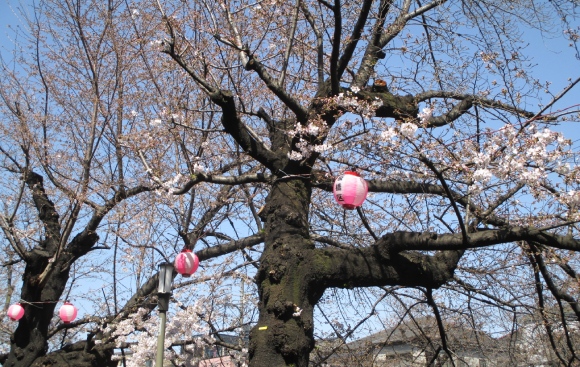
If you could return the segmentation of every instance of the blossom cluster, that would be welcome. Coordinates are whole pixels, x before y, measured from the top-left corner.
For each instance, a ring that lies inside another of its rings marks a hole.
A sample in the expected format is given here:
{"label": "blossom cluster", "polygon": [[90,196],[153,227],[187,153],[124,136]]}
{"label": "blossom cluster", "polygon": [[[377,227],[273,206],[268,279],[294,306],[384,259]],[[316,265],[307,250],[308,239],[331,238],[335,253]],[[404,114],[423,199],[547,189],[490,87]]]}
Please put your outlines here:
{"label": "blossom cluster", "polygon": [[386,128],[380,135],[380,139],[383,141],[392,141],[400,135],[407,138],[411,138],[415,135],[418,128],[416,124],[409,122],[404,122],[400,124],[398,129],[391,127]]}
{"label": "blossom cluster", "polygon": [[288,154],[289,159],[294,160],[301,160],[310,157],[313,152],[322,153],[330,149],[332,145],[326,144],[312,144],[307,140],[310,138],[316,138],[327,132],[327,127],[324,121],[318,120],[312,121],[307,125],[305,126],[298,122],[295,126],[293,130],[290,130],[286,133],[291,137],[298,137],[299,141],[294,145],[299,151],[293,150]]}
{"label": "blossom cluster", "polygon": [[[530,124],[522,129],[511,124],[507,124],[496,131],[490,131],[486,133],[486,139],[477,151],[463,150],[467,162],[471,161],[472,168],[466,170],[471,172],[471,179],[472,185],[470,189],[472,193],[482,192],[488,184],[496,184],[502,182],[519,182],[526,185],[533,196],[539,199],[545,195],[544,187],[552,181],[551,174],[560,175],[556,182],[565,180],[570,171],[569,165],[565,163],[566,158],[569,153],[569,143],[561,133],[553,131],[547,128],[541,128],[534,124]],[[558,201],[566,205],[575,205],[578,200],[578,196],[575,191],[565,191],[571,189],[565,189],[559,194],[554,194]]]}
{"label": "blossom cluster", "polygon": [[[379,98],[375,97],[375,99],[370,102],[359,98],[350,92],[340,93],[335,97],[331,100],[338,106],[344,109],[349,112],[355,113],[367,118],[374,116],[376,110],[384,104]],[[358,88],[353,88],[353,91],[358,91]]]}
{"label": "blossom cluster", "polygon": [[418,117],[422,125],[426,124],[431,117],[432,117],[434,110],[434,108],[432,107],[424,107],[421,112],[420,111],[417,117]]}

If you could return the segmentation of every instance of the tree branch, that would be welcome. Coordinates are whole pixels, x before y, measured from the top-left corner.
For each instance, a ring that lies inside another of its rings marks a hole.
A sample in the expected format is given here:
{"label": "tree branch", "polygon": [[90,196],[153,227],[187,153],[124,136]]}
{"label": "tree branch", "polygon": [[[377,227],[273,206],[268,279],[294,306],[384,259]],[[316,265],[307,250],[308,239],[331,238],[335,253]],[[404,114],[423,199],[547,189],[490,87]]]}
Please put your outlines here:
{"label": "tree branch", "polygon": [[322,33],[316,25],[314,18],[305,4],[302,1],[301,7],[306,19],[310,25],[316,37],[317,61],[317,72],[318,90],[318,94],[322,91],[324,87],[324,57],[323,40]]}
{"label": "tree branch", "polygon": [[420,286],[432,288],[437,288],[451,279],[458,262],[464,251],[453,251],[439,252],[433,256],[425,255],[414,252],[399,253],[392,251],[389,244],[379,241],[375,246],[364,248],[357,248],[349,250],[333,248],[318,249],[313,253],[314,262],[319,267],[317,271],[326,287],[334,287],[343,288],[394,285],[409,286]]}
{"label": "tree branch", "polygon": [[547,232],[546,229],[541,229],[530,227],[507,227],[494,230],[490,229],[483,229],[478,232],[468,233],[469,240],[467,244],[463,239],[463,235],[459,233],[445,234],[441,234],[425,232],[395,232],[384,235],[374,244],[380,248],[384,248],[391,252],[418,250],[425,251],[458,250],[462,250],[470,248],[475,248],[486,247],[498,244],[519,241],[534,241],[548,246],[567,250],[580,251],[580,240],[575,239],[570,236],[562,236]]}
{"label": "tree branch", "polygon": [[[336,74],[338,79],[340,80],[350,61],[351,60],[355,50],[358,43],[361,38],[362,32],[367,21],[368,17],[373,1],[374,0],[365,0],[362,5],[360,11],[359,16],[355,25],[354,26],[349,39],[345,47],[343,53],[338,62],[338,66]],[[384,1],[382,1],[381,6],[383,5]]]}
{"label": "tree branch", "polygon": [[200,173],[193,174],[191,180],[190,180],[180,188],[173,191],[173,195],[181,195],[189,191],[194,186],[199,183],[203,182],[227,185],[241,185],[249,183],[268,182],[272,175],[262,173],[250,174],[243,174],[239,176],[225,176]]}
{"label": "tree branch", "polygon": [[332,43],[332,48],[330,60],[330,73],[331,95],[338,95],[340,87],[340,79],[338,71],[338,67],[340,47],[342,34],[342,22],[341,5],[340,0],[334,0],[334,5],[333,9],[334,17],[334,31]]}
{"label": "tree branch", "polygon": [[455,105],[444,115],[430,117],[426,122],[426,127],[434,127],[443,126],[454,121],[461,116],[466,113],[469,109],[475,105],[485,108],[492,108],[501,110],[530,119],[546,118],[551,119],[550,117],[539,115],[533,113],[499,101],[483,98],[479,96],[467,94],[458,94],[453,92],[439,91],[425,91],[414,96],[415,103],[417,103],[436,98],[443,98],[461,101]]}
{"label": "tree branch", "polygon": [[292,24],[290,33],[288,37],[288,41],[287,46],[285,52],[281,73],[278,83],[279,86],[283,87],[289,60],[293,44],[294,36],[296,31],[299,12],[301,5],[301,0],[296,0],[296,3],[292,20]]}

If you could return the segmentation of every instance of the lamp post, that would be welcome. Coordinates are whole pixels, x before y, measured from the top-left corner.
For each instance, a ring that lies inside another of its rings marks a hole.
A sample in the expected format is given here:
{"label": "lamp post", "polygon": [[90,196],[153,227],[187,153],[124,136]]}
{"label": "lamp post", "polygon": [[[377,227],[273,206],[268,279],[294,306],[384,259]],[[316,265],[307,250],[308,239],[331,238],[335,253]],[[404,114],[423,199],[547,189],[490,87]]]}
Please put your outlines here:
{"label": "lamp post", "polygon": [[157,344],[156,367],[163,367],[165,333],[166,317],[166,313],[168,309],[173,277],[173,265],[170,263],[163,263],[159,265],[158,292],[158,307],[160,318],[159,332]]}

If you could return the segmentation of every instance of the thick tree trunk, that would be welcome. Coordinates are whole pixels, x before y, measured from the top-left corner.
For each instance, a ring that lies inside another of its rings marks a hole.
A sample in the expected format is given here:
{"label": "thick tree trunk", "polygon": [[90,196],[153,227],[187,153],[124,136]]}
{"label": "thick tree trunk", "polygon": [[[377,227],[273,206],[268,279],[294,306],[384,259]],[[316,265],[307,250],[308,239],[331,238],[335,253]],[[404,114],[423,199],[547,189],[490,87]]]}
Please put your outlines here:
{"label": "thick tree trunk", "polygon": [[273,186],[262,214],[266,222],[265,231],[265,249],[262,255],[259,272],[256,278],[259,290],[259,307],[260,315],[258,323],[251,332],[250,351],[250,367],[295,366],[307,366],[310,352],[314,348],[313,327],[313,308],[325,289],[314,284],[315,275],[311,262],[314,243],[309,239],[308,216],[311,190],[309,181],[296,177],[279,179]]}
{"label": "thick tree trunk", "polygon": [[[70,254],[62,254],[60,258],[53,263],[53,267],[43,282],[42,275],[49,261],[43,256],[35,256],[30,259],[25,270],[21,298],[26,301],[23,305],[25,313],[11,339],[11,348],[3,367],[56,366],[97,367],[113,366],[117,364],[110,361],[111,353],[106,351],[97,350],[91,341],[81,342],[66,346],[57,352],[46,355],[48,349],[47,338],[50,324],[55,314],[55,309],[66,286],[69,275]],[[91,239],[97,239],[95,234]]]}
{"label": "thick tree trunk", "polygon": [[[65,289],[69,276],[72,254],[64,253],[56,260],[50,262],[46,255],[42,253],[30,255],[23,277],[23,284],[21,296],[25,313],[11,339],[11,348],[7,359],[3,367],[23,367],[34,366],[38,364],[38,359],[46,355],[48,348],[47,340],[49,328],[55,314],[55,309]],[[92,242],[96,241],[97,235],[90,236]],[[43,363],[47,366],[54,365],[49,363]],[[64,360],[62,355],[59,359]]]}
{"label": "thick tree trunk", "polygon": [[11,347],[9,355],[3,367],[24,367],[31,366],[36,359],[47,353],[47,337],[49,326],[54,314],[56,303],[63,291],[68,278],[68,271],[63,272],[56,268],[45,284],[40,284],[40,275],[46,267],[48,259],[40,255],[31,257],[26,267],[23,278],[23,286],[20,298],[28,302],[23,304],[25,313],[11,339]]}
{"label": "thick tree trunk", "polygon": [[259,291],[259,321],[250,334],[250,367],[308,366],[310,353],[314,347],[313,328],[313,309],[327,287],[361,287],[388,285],[420,286],[436,289],[453,277],[453,273],[463,252],[459,251],[438,252],[434,256],[413,252],[400,253],[396,250],[398,241],[406,238],[404,233],[386,235],[372,246],[351,251],[342,249],[316,249],[309,236],[308,215],[311,191],[310,181],[297,174],[280,178],[274,183],[261,215],[265,223],[265,246],[256,280]]}
{"label": "thick tree trunk", "polygon": [[86,367],[114,367],[118,366],[118,361],[112,361],[112,349],[98,349],[92,340],[87,340],[68,345],[61,349],[35,360],[32,367],[46,367],[51,366],[56,367],[63,366]]}
{"label": "thick tree trunk", "polygon": [[[68,280],[70,271],[70,265],[79,257],[87,253],[99,238],[95,232],[87,230],[80,233],[66,246],[62,245],[61,226],[57,210],[45,191],[42,176],[31,171],[25,172],[27,186],[31,190],[33,199],[38,212],[39,219],[44,224],[44,237],[35,248],[25,254],[26,267],[23,276],[23,284],[20,296],[25,312],[14,333],[11,337],[11,348],[3,367],[28,367],[40,363],[38,359],[45,356],[48,350],[47,340],[50,326],[57,303],[60,301]],[[40,364],[44,366],[57,365],[64,365],[47,361]],[[78,356],[70,360],[80,361]],[[95,227],[99,222],[93,218]],[[61,362],[68,359],[60,356]],[[87,358],[95,360],[94,356]],[[80,365],[76,362],[70,365]]]}

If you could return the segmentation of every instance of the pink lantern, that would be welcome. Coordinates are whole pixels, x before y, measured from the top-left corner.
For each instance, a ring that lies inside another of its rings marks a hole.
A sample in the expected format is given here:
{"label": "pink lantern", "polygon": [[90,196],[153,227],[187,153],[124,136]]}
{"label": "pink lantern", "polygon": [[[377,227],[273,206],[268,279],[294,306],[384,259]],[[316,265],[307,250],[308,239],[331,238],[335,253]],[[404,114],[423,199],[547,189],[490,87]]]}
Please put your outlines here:
{"label": "pink lantern", "polygon": [[185,277],[188,277],[195,273],[199,265],[199,258],[190,250],[187,249],[178,254],[174,262],[174,266],[178,273]]}
{"label": "pink lantern", "polygon": [[367,196],[368,190],[368,186],[366,182],[357,172],[347,171],[345,173],[337,178],[333,186],[333,192],[336,202],[346,209],[351,210],[362,205]]}
{"label": "pink lantern", "polygon": [[76,318],[78,312],[77,308],[70,303],[69,302],[65,302],[61,307],[59,310],[59,315],[62,321],[66,324],[70,323],[72,321]]}
{"label": "pink lantern", "polygon": [[24,309],[20,303],[19,303],[11,305],[8,309],[7,314],[10,319],[14,321],[18,321],[19,320],[23,317],[24,313]]}

